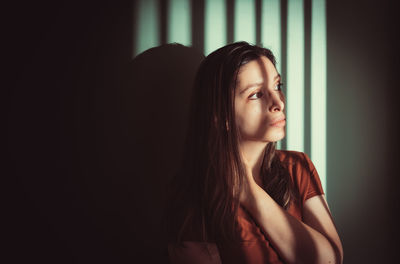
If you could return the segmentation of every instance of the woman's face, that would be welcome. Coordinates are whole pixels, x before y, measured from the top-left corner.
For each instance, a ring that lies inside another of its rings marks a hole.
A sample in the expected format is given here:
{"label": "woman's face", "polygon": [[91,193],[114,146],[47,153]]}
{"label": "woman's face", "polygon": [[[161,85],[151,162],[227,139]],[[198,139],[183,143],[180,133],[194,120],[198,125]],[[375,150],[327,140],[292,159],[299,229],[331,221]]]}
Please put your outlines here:
{"label": "woman's face", "polygon": [[235,91],[235,107],[236,123],[240,132],[242,141],[274,142],[282,139],[285,135],[285,125],[286,121],[284,113],[284,100],[280,90],[281,82],[280,76],[271,61],[267,57],[263,56],[261,58],[251,61],[243,66],[239,69],[238,78]]}

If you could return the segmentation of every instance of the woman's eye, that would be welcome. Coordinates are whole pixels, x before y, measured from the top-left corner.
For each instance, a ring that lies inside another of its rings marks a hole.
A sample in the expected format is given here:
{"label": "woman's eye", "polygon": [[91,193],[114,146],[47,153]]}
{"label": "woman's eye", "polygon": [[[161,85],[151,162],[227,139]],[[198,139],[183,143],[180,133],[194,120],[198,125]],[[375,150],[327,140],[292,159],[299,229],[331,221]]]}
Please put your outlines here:
{"label": "woman's eye", "polygon": [[250,96],[249,95],[249,99],[257,99],[261,97],[262,97],[263,93],[262,92],[259,92],[255,93]]}
{"label": "woman's eye", "polygon": [[279,83],[275,86],[275,90],[277,91],[281,91],[282,89],[283,83]]}

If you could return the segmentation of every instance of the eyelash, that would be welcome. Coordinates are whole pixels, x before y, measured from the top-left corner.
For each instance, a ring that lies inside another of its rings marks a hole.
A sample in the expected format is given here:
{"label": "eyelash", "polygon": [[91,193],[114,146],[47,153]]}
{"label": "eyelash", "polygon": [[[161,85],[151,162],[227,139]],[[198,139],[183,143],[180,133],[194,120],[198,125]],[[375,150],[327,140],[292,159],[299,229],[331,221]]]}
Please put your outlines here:
{"label": "eyelash", "polygon": [[283,83],[279,83],[275,86],[279,88],[276,90],[281,91],[282,89]]}
{"label": "eyelash", "polygon": [[[263,94],[262,92],[257,92],[249,96],[250,101],[251,100],[255,100],[261,97]],[[255,95],[258,94],[261,93],[261,96],[256,98],[251,98]]]}
{"label": "eyelash", "polygon": [[[259,91],[260,92],[257,92],[249,96],[249,99],[254,100],[255,100],[261,97],[264,93],[263,93]],[[276,89],[276,87],[278,88],[274,91],[280,91],[282,90],[281,86],[282,88],[283,83],[278,83],[275,87]],[[250,98],[252,97],[257,94],[258,94],[261,93],[261,96],[256,98]]]}

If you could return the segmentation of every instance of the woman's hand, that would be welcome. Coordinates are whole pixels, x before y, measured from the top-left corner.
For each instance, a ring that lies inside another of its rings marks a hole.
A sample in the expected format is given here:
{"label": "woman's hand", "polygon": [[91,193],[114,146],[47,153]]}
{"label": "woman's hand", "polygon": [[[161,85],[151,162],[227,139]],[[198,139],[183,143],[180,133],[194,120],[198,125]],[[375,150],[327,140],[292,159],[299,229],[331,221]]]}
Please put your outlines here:
{"label": "woman's hand", "polygon": [[253,175],[252,169],[248,161],[244,156],[243,154],[241,155],[243,164],[244,165],[246,174],[243,180],[243,183],[241,193],[239,199],[240,203],[246,208],[249,209],[256,201],[257,197],[260,193],[261,192],[265,193],[265,192],[257,183]]}

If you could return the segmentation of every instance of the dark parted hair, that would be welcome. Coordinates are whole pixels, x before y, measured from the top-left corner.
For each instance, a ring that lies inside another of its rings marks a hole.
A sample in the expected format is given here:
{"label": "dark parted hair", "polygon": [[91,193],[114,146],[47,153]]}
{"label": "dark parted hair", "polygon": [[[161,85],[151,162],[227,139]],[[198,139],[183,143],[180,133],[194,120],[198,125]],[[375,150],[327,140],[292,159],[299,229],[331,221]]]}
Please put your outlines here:
{"label": "dark parted hair", "polygon": [[[209,55],[203,60],[197,72],[192,96],[190,117],[181,168],[171,182],[167,213],[167,224],[170,242],[179,244],[182,240],[182,235],[187,232],[198,232],[204,242],[211,241],[220,243],[237,241],[236,231],[239,198],[246,172],[239,151],[239,131],[235,122],[234,98],[239,68],[249,62],[265,56],[275,65],[275,58],[270,50],[243,42],[237,42],[220,48]],[[287,209],[295,196],[290,176],[284,166],[275,154],[276,148],[276,142],[271,142],[266,145],[260,173],[265,190],[280,206]]]}

